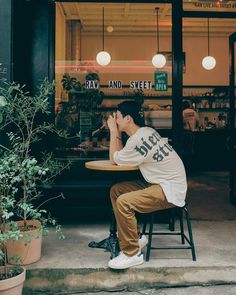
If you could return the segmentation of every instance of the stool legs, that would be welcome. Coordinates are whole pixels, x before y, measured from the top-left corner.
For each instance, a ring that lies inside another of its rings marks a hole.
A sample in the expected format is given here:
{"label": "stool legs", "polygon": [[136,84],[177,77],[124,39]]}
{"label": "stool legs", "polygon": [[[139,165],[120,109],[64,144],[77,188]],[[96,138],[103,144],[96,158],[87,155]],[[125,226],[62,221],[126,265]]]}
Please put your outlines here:
{"label": "stool legs", "polygon": [[185,244],[184,230],[183,219],[183,215],[182,208],[179,213],[180,228],[181,238],[181,243],[184,244]]}
{"label": "stool legs", "polygon": [[169,230],[171,231],[175,231],[175,216],[174,211],[175,213],[174,209],[176,208],[171,208],[170,210],[169,225]]}
{"label": "stool legs", "polygon": [[[175,210],[174,211],[173,208],[167,210],[172,210],[170,213],[169,226],[169,228],[170,232],[153,232],[153,227],[155,215],[155,212],[150,213],[150,219],[148,235],[148,241],[146,255],[146,261],[149,261],[151,249],[160,249],[158,250],[165,249],[191,249],[192,257],[193,261],[196,261],[196,256],[192,230],[191,223],[188,210],[185,206],[181,208],[174,208]],[[185,246],[178,246],[152,247],[152,236],[154,235],[180,235],[181,237],[181,243],[185,245],[185,241],[189,244]],[[184,229],[183,215],[183,211],[185,212],[185,216],[187,225],[189,239],[185,234]],[[175,230],[175,217],[179,217],[180,227],[180,231],[177,232],[172,230]],[[145,220],[143,227],[142,233],[144,234],[146,233],[146,229],[147,221]]]}
{"label": "stool legs", "polygon": [[146,261],[149,261],[151,248],[152,242],[153,225],[154,221],[154,213],[151,213],[150,220],[149,230],[148,237],[147,251],[146,254]]}
{"label": "stool legs", "polygon": [[[146,232],[147,220],[147,216],[144,217],[144,218],[142,230],[142,234],[143,236]],[[146,215],[147,215],[147,214],[146,213]]]}
{"label": "stool legs", "polygon": [[184,210],[186,218],[188,230],[190,243],[192,253],[192,257],[193,261],[196,261],[196,256],[194,243],[193,238],[191,223],[190,221],[188,209],[185,207],[184,206]]}

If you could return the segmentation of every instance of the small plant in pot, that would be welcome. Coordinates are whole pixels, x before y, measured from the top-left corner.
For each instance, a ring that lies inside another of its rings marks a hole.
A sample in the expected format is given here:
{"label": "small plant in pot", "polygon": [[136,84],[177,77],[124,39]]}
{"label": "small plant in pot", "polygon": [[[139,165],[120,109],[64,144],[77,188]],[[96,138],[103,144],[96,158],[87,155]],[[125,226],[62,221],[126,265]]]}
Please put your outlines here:
{"label": "small plant in pot", "polygon": [[134,91],[134,99],[137,104],[141,106],[140,107],[143,105],[144,101],[144,97],[145,95],[142,89],[137,89],[139,90]]}
{"label": "small plant in pot", "polygon": [[18,175],[19,169],[17,158],[14,154],[9,152],[4,152],[6,153],[1,154],[0,163],[0,266],[0,294],[8,295],[20,295],[22,292],[23,285],[25,278],[25,268],[17,266],[11,266],[7,264],[7,244],[10,239],[16,241],[22,238],[22,234],[20,232],[16,223],[12,219],[14,216],[15,196],[17,192],[17,188],[16,188],[20,181],[20,179]]}
{"label": "small plant in pot", "polygon": [[76,93],[80,91],[81,91],[82,87],[81,88],[81,83],[74,77],[69,76],[71,75],[65,74],[64,74],[62,79],[61,81],[63,89],[64,90],[68,93],[69,102],[72,102],[75,97],[76,99]]}
{"label": "small plant in pot", "polygon": [[101,121],[101,117],[95,113],[97,108],[102,102],[104,97],[104,93],[98,89],[92,89],[86,88],[86,81],[95,82],[97,86],[100,81],[100,79],[97,73],[93,73],[91,72],[86,75],[84,83],[81,84],[75,77],[71,77],[67,74],[63,75],[62,84],[64,90],[68,92],[69,101],[76,101],[78,105],[79,111],[80,140],[82,141],[98,126]]}
{"label": "small plant in pot", "polygon": [[[104,97],[104,93],[98,89],[87,89],[84,82],[81,86],[81,84],[77,79],[76,77],[72,77],[67,74],[64,74],[62,79],[61,82],[64,90],[67,91],[70,101],[70,96],[74,96],[78,101],[79,107],[80,109],[88,111],[92,109],[94,109],[102,103]],[[85,81],[95,81],[99,84],[100,79],[97,73],[88,73],[85,78]]]}
{"label": "small plant in pot", "polygon": [[53,124],[48,123],[39,119],[39,117],[50,115],[49,96],[53,94],[54,90],[54,84],[46,80],[40,86],[37,94],[32,96],[25,90],[24,86],[14,83],[5,87],[0,89],[0,96],[6,102],[2,109],[3,122],[1,128],[7,130],[8,142],[8,146],[0,145],[0,149],[8,153],[8,156],[14,154],[18,166],[17,175],[19,182],[15,184],[16,193],[14,205],[14,214],[17,218],[17,225],[21,234],[21,238],[17,241],[9,239],[6,244],[8,261],[11,263],[25,265],[35,262],[41,258],[42,233],[47,233],[47,226],[50,224],[55,226],[60,238],[63,238],[60,225],[57,224],[56,220],[50,217],[50,213],[42,207],[50,200],[61,197],[61,195],[41,201],[43,197],[44,189],[47,185],[52,183],[56,176],[60,174],[65,169],[69,167],[70,163],[66,165],[55,160],[52,153],[40,151],[34,154],[33,150],[39,143],[41,137],[49,132],[54,132],[55,128]]}

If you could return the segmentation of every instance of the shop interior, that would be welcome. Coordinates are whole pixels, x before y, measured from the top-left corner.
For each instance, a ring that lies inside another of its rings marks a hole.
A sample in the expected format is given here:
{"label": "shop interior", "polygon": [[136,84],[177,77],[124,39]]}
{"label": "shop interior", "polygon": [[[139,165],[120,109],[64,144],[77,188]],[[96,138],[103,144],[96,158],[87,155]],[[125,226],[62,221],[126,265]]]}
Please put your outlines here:
{"label": "shop interior", "polygon": [[[172,128],[172,103],[176,98],[172,96],[172,7],[170,3],[94,3],[72,2],[56,2],[56,18],[55,75],[57,83],[55,102],[55,122],[57,127],[67,132],[69,140],[60,143],[58,149],[61,153],[84,157],[90,156],[102,157],[107,155],[109,143],[109,135],[106,124],[106,119],[116,108],[119,103],[128,99],[133,99],[142,105],[146,125],[154,127],[167,137],[171,137],[168,133]],[[191,108],[197,111],[199,116],[199,122],[196,133],[220,130],[224,132],[229,127],[229,36],[236,31],[236,24],[234,18],[183,18],[183,99],[189,102]],[[184,1],[184,9],[190,11],[236,11],[236,6],[218,2],[204,7],[200,6],[203,1]],[[99,65],[95,57],[101,51],[107,51],[112,59],[108,65]],[[152,58],[158,52],[166,57],[166,64],[159,69],[152,64]],[[203,67],[202,60],[207,55],[214,56],[216,63],[215,67],[209,70]],[[165,77],[162,85],[158,83],[157,74]]]}

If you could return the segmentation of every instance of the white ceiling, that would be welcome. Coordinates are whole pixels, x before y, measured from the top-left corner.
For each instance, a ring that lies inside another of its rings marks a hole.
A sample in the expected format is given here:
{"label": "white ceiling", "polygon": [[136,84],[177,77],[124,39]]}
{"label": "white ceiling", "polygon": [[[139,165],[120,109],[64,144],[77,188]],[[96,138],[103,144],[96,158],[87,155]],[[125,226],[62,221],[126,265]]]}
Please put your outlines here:
{"label": "white ceiling", "polygon": [[[155,8],[159,6],[159,26],[161,34],[167,34],[171,33],[171,23],[172,13],[170,4],[156,4],[150,3],[146,4],[140,3],[91,3],[64,2],[60,3],[57,3],[58,7],[64,14],[67,20],[80,20],[83,32],[87,34],[94,34],[102,32],[102,6],[105,10],[105,28],[108,26],[113,26],[114,30],[111,34],[117,35],[138,34],[154,34],[156,31],[156,12]],[[210,19],[210,29],[211,35],[229,35],[236,31],[236,19]],[[185,18],[183,21],[183,30],[185,34],[198,35],[205,35],[207,31],[207,19],[197,18]],[[213,3],[218,2],[213,0],[203,0],[199,1],[185,0],[186,3],[184,7],[187,10],[197,10],[196,3]],[[230,4],[230,8],[218,8],[214,11],[236,11],[236,1],[229,1],[223,0],[225,4]]]}

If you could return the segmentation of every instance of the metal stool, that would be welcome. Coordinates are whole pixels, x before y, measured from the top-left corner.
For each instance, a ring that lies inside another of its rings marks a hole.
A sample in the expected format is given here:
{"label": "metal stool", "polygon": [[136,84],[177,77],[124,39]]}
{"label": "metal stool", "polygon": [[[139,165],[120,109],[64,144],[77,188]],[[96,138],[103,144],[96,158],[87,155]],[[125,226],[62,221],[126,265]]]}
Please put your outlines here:
{"label": "metal stool", "polygon": [[[165,210],[169,215],[169,232],[153,232],[153,226],[155,214],[159,211],[155,211],[148,214],[150,217],[149,230],[150,231],[146,232],[147,221],[144,221],[143,225],[142,234],[148,234],[148,240],[146,256],[146,261],[149,261],[151,249],[157,249],[161,250],[172,249],[191,249],[193,262],[194,261],[196,261],[196,256],[194,243],[193,238],[192,229],[188,210],[185,205],[184,207],[177,207],[166,209]],[[185,245],[185,240],[186,241],[188,245],[184,246],[173,246],[153,247],[152,244],[152,236],[155,235],[180,235],[181,237],[181,243]],[[189,237],[186,236],[184,232],[183,213],[184,212],[185,213],[186,223],[187,223],[188,235]],[[175,222],[176,218],[178,218],[180,223],[180,231],[175,231]]]}

